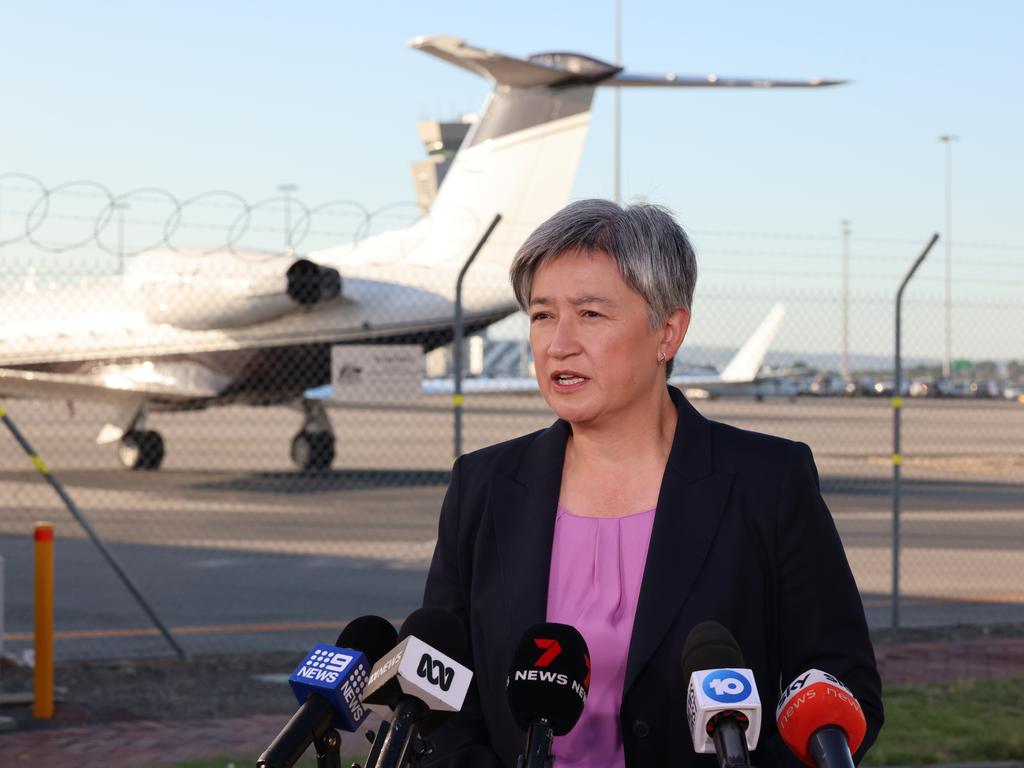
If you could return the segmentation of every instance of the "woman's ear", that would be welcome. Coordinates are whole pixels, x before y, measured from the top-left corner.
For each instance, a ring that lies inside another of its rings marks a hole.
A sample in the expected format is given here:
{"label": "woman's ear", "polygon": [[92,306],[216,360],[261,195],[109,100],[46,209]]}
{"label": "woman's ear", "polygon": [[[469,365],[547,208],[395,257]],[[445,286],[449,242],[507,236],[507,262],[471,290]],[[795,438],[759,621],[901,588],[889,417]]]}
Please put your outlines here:
{"label": "woman's ear", "polygon": [[681,307],[673,311],[662,324],[662,333],[659,351],[664,353],[666,359],[670,360],[674,358],[686,335],[690,321],[690,311]]}

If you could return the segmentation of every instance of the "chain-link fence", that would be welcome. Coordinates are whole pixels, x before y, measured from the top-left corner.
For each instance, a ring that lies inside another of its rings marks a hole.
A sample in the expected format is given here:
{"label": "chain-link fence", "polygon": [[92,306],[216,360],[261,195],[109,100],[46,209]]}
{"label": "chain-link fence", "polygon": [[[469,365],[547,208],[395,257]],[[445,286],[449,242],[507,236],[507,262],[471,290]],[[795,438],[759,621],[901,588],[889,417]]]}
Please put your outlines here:
{"label": "chain-link fence", "polygon": [[[396,206],[373,214],[353,206],[306,206],[289,193],[258,207],[223,193],[194,197],[188,206],[151,191],[138,194],[131,209],[118,207],[124,197],[80,185],[74,192],[90,212],[53,212],[60,192],[9,179],[0,186],[0,402],[182,644],[193,654],[296,647],[331,636],[344,620],[369,612],[400,620],[418,605],[453,454],[451,303],[458,266],[416,263],[417,238],[401,240],[389,278],[376,278],[349,252],[327,247],[405,224],[413,209]],[[892,342],[896,286],[928,235],[906,239],[705,231],[693,225],[701,272],[690,331],[673,374],[705,415],[728,423],[804,441],[814,450],[824,492],[845,544],[873,626],[891,621]],[[942,372],[945,299],[938,250],[911,284],[904,309],[904,342],[902,620],[907,626],[1024,622],[1024,403],[1016,401],[1022,384],[1024,247],[958,242],[955,247],[951,373]],[[57,532],[57,657],[162,655],[170,649],[13,439],[0,433],[0,553],[6,562],[5,624],[9,651],[32,647],[32,524],[46,518]],[[467,284],[463,450],[468,451],[546,426],[554,418],[534,388],[525,317],[511,310],[507,279],[495,260],[482,262]],[[786,312],[756,381],[723,383],[715,378],[779,302]],[[291,267],[306,258],[313,280],[282,305]],[[508,232],[495,231],[494,250],[511,257],[515,221]],[[418,353],[378,360],[368,342]],[[274,296],[258,280],[274,264]],[[155,266],[147,260],[155,249],[175,254]],[[171,209],[147,217],[142,201]],[[221,248],[195,251],[202,237]]]}

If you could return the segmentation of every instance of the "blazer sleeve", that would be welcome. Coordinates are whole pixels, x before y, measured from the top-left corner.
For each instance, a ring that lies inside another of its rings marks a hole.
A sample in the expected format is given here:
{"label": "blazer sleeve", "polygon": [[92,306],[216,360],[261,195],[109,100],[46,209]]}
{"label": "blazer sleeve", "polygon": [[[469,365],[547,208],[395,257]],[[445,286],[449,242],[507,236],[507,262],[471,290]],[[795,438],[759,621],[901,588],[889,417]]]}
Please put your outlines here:
{"label": "blazer sleeve", "polygon": [[[884,720],[880,681],[860,595],[831,515],[820,493],[819,478],[810,449],[802,443],[793,443],[790,452],[787,475],[780,490],[776,523],[777,527],[779,631],[780,688],[808,669],[816,668],[833,674],[852,690],[863,709],[867,722],[865,738],[853,757],[858,763],[876,739]],[[800,765],[776,732],[771,738],[769,747],[782,764]]]}
{"label": "blazer sleeve", "polygon": [[[454,465],[451,479],[441,509],[437,541],[426,581],[423,605],[449,611],[459,616],[470,635],[470,658],[465,661],[474,670],[469,613],[470,567],[475,531],[469,534],[464,531],[460,514],[462,489],[463,461],[461,457]],[[453,715],[430,736],[435,752],[423,763],[431,768],[502,768],[502,764],[490,744],[483,716],[475,676],[461,710]]]}

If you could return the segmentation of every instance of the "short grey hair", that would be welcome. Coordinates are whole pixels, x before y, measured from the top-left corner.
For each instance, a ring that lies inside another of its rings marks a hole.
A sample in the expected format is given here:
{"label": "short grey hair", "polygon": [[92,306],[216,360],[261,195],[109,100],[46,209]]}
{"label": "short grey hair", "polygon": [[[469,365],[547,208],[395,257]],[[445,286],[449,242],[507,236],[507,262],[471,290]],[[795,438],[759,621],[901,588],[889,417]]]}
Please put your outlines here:
{"label": "short grey hair", "polygon": [[516,253],[510,268],[510,278],[517,301],[524,311],[528,311],[533,277],[541,265],[564,253],[575,251],[603,251],[613,258],[626,284],[643,297],[648,306],[649,323],[654,329],[679,307],[690,311],[697,274],[696,257],[688,237],[669,209],[655,204],[637,204],[624,207],[605,199],[586,199],[571,203],[542,223],[526,240]]}

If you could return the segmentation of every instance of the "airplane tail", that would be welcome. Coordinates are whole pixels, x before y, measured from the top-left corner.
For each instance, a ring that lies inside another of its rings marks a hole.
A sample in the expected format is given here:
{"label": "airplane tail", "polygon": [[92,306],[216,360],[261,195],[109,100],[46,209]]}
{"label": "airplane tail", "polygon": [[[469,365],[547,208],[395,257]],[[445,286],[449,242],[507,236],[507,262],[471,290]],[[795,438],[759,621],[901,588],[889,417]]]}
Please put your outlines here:
{"label": "airplane tail", "polygon": [[781,304],[776,304],[754,333],[729,362],[721,374],[721,382],[749,382],[755,380],[762,364],[763,360],[781,325],[785,312],[785,307]]}
{"label": "airplane tail", "polygon": [[[487,265],[506,270],[515,251],[536,226],[567,203],[585,142],[596,83],[617,74],[621,68],[579,54],[542,54],[522,59],[470,46],[453,37],[439,36],[412,40],[410,46],[490,80],[495,86],[446,174],[427,217],[418,225],[425,240],[409,253],[410,260],[435,264],[463,261],[497,213],[504,218],[477,258],[473,271]],[[446,245],[431,248],[430,239],[443,239]]]}
{"label": "airplane tail", "polygon": [[410,261],[434,266],[445,262],[461,264],[497,213],[504,218],[478,257],[473,271],[484,265],[506,271],[516,249],[539,224],[568,202],[589,126],[591,105],[597,87],[741,88],[814,87],[840,83],[829,79],[785,80],[668,74],[641,75],[624,72],[622,67],[577,53],[553,52],[519,58],[472,46],[453,36],[415,37],[408,45],[491,81],[495,86],[476,122],[464,140],[414,241],[442,237],[445,246],[427,247],[422,240],[409,254]]}

